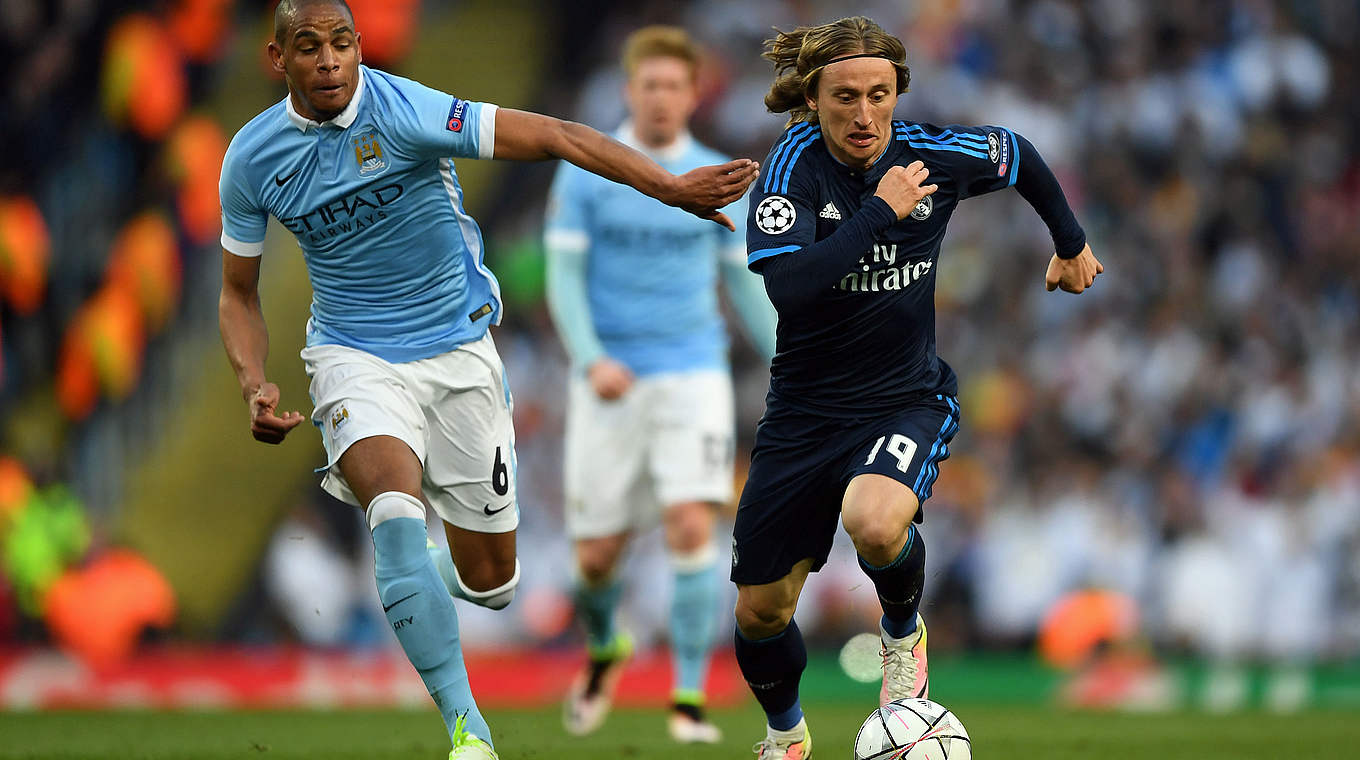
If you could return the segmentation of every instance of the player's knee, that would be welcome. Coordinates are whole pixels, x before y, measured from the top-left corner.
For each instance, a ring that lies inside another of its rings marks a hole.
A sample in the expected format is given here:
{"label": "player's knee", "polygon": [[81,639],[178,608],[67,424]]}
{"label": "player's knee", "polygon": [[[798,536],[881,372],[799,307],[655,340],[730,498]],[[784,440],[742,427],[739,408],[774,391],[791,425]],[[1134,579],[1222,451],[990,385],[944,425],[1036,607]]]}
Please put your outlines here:
{"label": "player's knee", "polygon": [[520,579],[520,565],[518,559],[515,559],[512,572],[509,578],[492,587],[485,590],[477,590],[470,588],[459,574],[455,572],[455,578],[465,599],[475,604],[495,610],[503,609],[510,604],[514,597],[516,588]]}
{"label": "player's knee", "polygon": [[608,581],[614,574],[622,546],[622,541],[612,537],[600,539],[590,539],[578,541],[576,547],[577,565],[581,579],[588,585],[597,585]]}
{"label": "player's knee", "polygon": [[894,524],[894,521],[880,519],[875,521],[867,521],[853,529],[847,525],[846,527],[859,555],[874,563],[889,561],[899,553],[907,535],[907,526]]}
{"label": "player's knee", "polygon": [[665,536],[668,549],[674,554],[686,554],[699,551],[710,544],[711,540],[715,515],[715,505],[703,502],[690,502],[673,506],[668,509],[665,520]]}
{"label": "player's knee", "polygon": [[750,640],[762,639],[777,635],[787,627],[793,616],[795,604],[784,605],[739,598],[735,610],[737,625],[742,635]]}

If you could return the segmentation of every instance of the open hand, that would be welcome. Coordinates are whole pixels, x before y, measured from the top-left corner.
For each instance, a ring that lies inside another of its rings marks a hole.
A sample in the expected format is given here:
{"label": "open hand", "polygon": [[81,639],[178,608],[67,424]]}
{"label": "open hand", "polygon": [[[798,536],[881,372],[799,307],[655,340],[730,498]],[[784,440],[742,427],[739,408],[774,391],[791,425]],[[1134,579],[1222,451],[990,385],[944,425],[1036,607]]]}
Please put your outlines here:
{"label": "open hand", "polygon": [[271,444],[280,444],[287,434],[306,418],[300,412],[290,411],[278,416],[276,409],[280,396],[280,391],[274,383],[264,382],[248,398],[251,417],[251,433],[256,440]]}
{"label": "open hand", "polygon": [[1077,294],[1092,286],[1096,276],[1104,271],[1103,266],[1094,256],[1088,243],[1077,256],[1071,259],[1061,259],[1055,254],[1050,260],[1046,274],[1046,289],[1051,292],[1060,287],[1064,291]]}
{"label": "open hand", "polygon": [[709,219],[725,226],[730,230],[735,230],[734,224],[720,209],[739,199],[759,174],[759,163],[748,159],[738,159],[722,164],[697,168],[675,178],[672,189],[661,200],[669,205],[675,206],[705,219]]}

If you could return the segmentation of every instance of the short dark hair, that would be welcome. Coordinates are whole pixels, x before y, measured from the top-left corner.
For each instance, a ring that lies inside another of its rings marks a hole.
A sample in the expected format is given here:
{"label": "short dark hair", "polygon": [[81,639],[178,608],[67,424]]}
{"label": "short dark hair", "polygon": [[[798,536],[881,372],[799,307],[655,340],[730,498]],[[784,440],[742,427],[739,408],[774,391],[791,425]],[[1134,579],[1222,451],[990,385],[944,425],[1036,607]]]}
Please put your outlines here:
{"label": "short dark hair", "polygon": [[343,9],[353,25],[354,16],[346,0],[281,0],[275,8],[274,19],[274,40],[281,47],[285,45],[288,30],[297,17],[300,11],[307,6],[324,4],[338,6]]}

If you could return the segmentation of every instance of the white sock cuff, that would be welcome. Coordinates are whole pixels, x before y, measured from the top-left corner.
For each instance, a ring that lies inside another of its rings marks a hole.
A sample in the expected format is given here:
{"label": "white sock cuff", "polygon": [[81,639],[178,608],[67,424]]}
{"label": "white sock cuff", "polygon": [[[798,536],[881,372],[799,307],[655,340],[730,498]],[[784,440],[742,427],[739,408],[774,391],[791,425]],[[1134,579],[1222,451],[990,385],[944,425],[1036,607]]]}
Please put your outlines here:
{"label": "white sock cuff", "polygon": [[423,521],[427,518],[424,505],[418,498],[405,493],[396,491],[388,491],[379,494],[373,498],[369,504],[366,515],[369,527],[371,531],[383,522],[396,518],[413,518]]}
{"label": "white sock cuff", "polygon": [[454,579],[462,593],[466,595],[466,599],[475,603],[489,600],[512,591],[516,588],[520,580],[521,568],[518,558],[516,558],[514,571],[512,577],[505,583],[498,587],[485,591],[475,591],[470,589],[465,585],[457,571],[456,565],[453,566]]}
{"label": "white sock cuff", "polygon": [[679,574],[692,574],[706,570],[716,564],[718,557],[718,551],[715,543],[710,542],[691,552],[682,552],[668,551],[669,563],[673,571]]}

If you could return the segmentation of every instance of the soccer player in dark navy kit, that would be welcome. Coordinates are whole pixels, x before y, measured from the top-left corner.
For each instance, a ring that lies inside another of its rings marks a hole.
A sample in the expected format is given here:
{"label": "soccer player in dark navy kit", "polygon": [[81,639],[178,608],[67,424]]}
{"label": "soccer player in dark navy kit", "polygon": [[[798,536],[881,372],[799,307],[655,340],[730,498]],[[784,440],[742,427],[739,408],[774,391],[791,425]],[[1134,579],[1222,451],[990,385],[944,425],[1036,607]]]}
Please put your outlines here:
{"label": "soccer player in dark navy kit", "polygon": [[757,760],[806,760],[812,745],[798,700],[798,684],[807,656],[793,613],[806,576],[826,563],[839,516],[882,603],[883,683],[880,702],[927,695],[926,628],[917,611],[924,580],[925,545],[915,526],[959,423],[956,377],[935,351],[933,298],[937,261],[948,220],[962,199],[1014,186],[1048,225],[1056,248],[1046,276],[1047,288],[1082,293],[1102,270],[1053,175],[1028,141],[1004,127],[947,127],[893,120],[894,106],[910,80],[902,43],[868,19],[857,17],[777,35],[765,49],[778,74],[765,103],[775,113],[790,113],[790,124],[770,153],[749,203],[748,265],[762,276],[779,318],[767,410],[758,427],[750,472],[735,520],[732,580],[738,585],[736,654],[744,676],[767,714],[767,736],[756,749]]}

